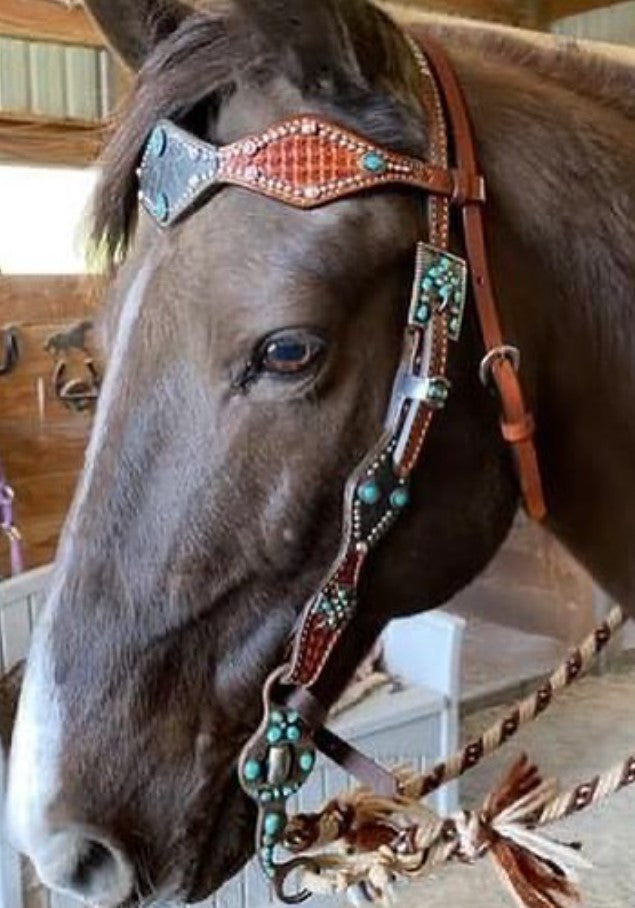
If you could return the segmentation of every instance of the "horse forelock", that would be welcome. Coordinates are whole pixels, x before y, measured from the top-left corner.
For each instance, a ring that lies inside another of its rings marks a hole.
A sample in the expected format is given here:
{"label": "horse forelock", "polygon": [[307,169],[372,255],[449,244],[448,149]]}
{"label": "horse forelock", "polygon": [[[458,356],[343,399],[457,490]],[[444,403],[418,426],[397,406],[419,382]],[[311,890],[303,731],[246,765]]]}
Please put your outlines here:
{"label": "horse forelock", "polygon": [[[137,201],[136,169],[149,133],[160,118],[170,118],[203,139],[213,140],[213,121],[223,103],[241,87],[261,88],[282,75],[297,79],[297,64],[290,63],[284,48],[284,35],[265,34],[257,22],[233,3],[207,7],[204,3],[183,21],[179,28],[158,45],[145,63],[116,122],[102,159],[103,174],[93,204],[92,243],[111,263],[123,259],[135,226]],[[301,88],[307,99],[376,142],[404,153],[423,153],[425,137],[417,105],[410,105],[405,97],[416,65],[407,52],[401,33],[387,16],[365,0],[358,0],[331,12],[347,20],[342,25],[354,36],[363,83],[352,73],[348,79],[328,56],[328,48],[324,52],[324,78]],[[364,28],[361,38],[358,30],[363,20]],[[366,15],[360,20],[360,7]]]}

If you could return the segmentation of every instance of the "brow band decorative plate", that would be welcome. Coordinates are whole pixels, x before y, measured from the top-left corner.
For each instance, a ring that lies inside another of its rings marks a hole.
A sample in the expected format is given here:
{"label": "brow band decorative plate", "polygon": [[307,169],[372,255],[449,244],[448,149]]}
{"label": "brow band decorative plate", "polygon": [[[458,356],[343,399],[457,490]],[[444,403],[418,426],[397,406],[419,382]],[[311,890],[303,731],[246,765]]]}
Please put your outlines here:
{"label": "brow band decorative plate", "polygon": [[[201,140],[166,120],[160,121],[150,135],[138,171],[140,200],[153,219],[162,226],[170,226],[193,207],[202,196],[213,188],[229,184],[240,186],[299,208],[312,208],[383,185],[408,185],[440,194],[453,195],[457,184],[457,175],[452,171],[437,168],[422,161],[381,148],[345,128],[321,119],[306,116],[292,118],[259,134],[225,146],[216,146]],[[472,189],[475,198],[479,198],[483,190],[478,179]]]}

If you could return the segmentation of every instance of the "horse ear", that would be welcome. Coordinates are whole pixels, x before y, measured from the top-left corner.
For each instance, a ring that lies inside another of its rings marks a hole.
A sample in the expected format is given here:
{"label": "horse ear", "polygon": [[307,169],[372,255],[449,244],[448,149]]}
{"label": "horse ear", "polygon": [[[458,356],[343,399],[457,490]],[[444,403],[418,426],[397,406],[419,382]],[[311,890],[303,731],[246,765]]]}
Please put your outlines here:
{"label": "horse ear", "polygon": [[85,0],[85,5],[89,13],[105,36],[108,43],[127,66],[135,71],[139,70],[155,46],[177,28],[180,22],[193,10],[179,0]]}
{"label": "horse ear", "polygon": [[[326,82],[362,82],[362,75],[340,0],[235,0],[235,4],[265,37],[271,46],[288,52],[291,68],[290,76],[306,90],[318,88]],[[356,4],[357,0],[346,0],[350,8]]]}

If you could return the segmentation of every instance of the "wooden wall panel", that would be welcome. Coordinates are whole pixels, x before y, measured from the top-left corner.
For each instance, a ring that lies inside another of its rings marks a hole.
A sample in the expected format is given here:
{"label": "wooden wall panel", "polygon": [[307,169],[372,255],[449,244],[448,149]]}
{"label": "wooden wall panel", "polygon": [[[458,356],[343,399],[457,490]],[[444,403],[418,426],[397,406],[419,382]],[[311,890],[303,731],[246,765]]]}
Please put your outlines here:
{"label": "wooden wall panel", "polygon": [[0,160],[13,163],[21,163],[83,167],[94,163],[101,153],[109,128],[107,124],[80,120],[60,119],[38,115],[29,112],[23,113],[0,112]]}
{"label": "wooden wall panel", "polygon": [[82,8],[63,4],[54,0],[0,0],[0,34],[14,37],[39,39],[63,43],[102,47],[105,39]]}
{"label": "wooden wall panel", "polygon": [[[471,18],[518,26],[548,28],[551,22],[566,16],[595,9],[599,9],[615,5],[623,0],[394,0],[396,5],[417,9],[427,13],[446,13]],[[389,4],[390,0],[379,0]]]}
{"label": "wooden wall panel", "polygon": [[[17,327],[21,355],[16,367],[9,375],[0,376],[0,456],[17,497],[17,519],[24,536],[27,563],[30,568],[45,563],[53,557],[62,523],[69,506],[82,462],[91,424],[90,414],[70,411],[57,399],[51,380],[55,363],[44,347],[49,337],[93,317],[99,298],[97,281],[82,277],[0,277],[0,329],[9,325]],[[69,355],[69,377],[83,377],[83,359],[78,352]],[[6,551],[0,552],[0,574],[6,567]]]}

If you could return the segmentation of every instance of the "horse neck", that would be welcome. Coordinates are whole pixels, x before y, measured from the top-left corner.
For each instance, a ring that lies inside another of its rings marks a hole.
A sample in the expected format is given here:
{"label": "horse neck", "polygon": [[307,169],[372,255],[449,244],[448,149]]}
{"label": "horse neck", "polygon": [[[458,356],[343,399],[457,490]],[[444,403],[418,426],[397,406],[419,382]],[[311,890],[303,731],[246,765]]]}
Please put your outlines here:
{"label": "horse neck", "polygon": [[605,93],[597,99],[579,92],[540,71],[535,57],[532,69],[506,62],[484,65],[481,57],[459,63],[474,121],[490,194],[488,228],[495,283],[508,339],[518,344],[523,354],[523,376],[537,419],[539,452],[550,509],[549,527],[600,583],[627,607],[635,607],[635,430],[629,416],[635,408],[635,334],[631,328],[635,314],[635,175],[632,164],[635,153],[635,127],[623,108],[608,106]]}

